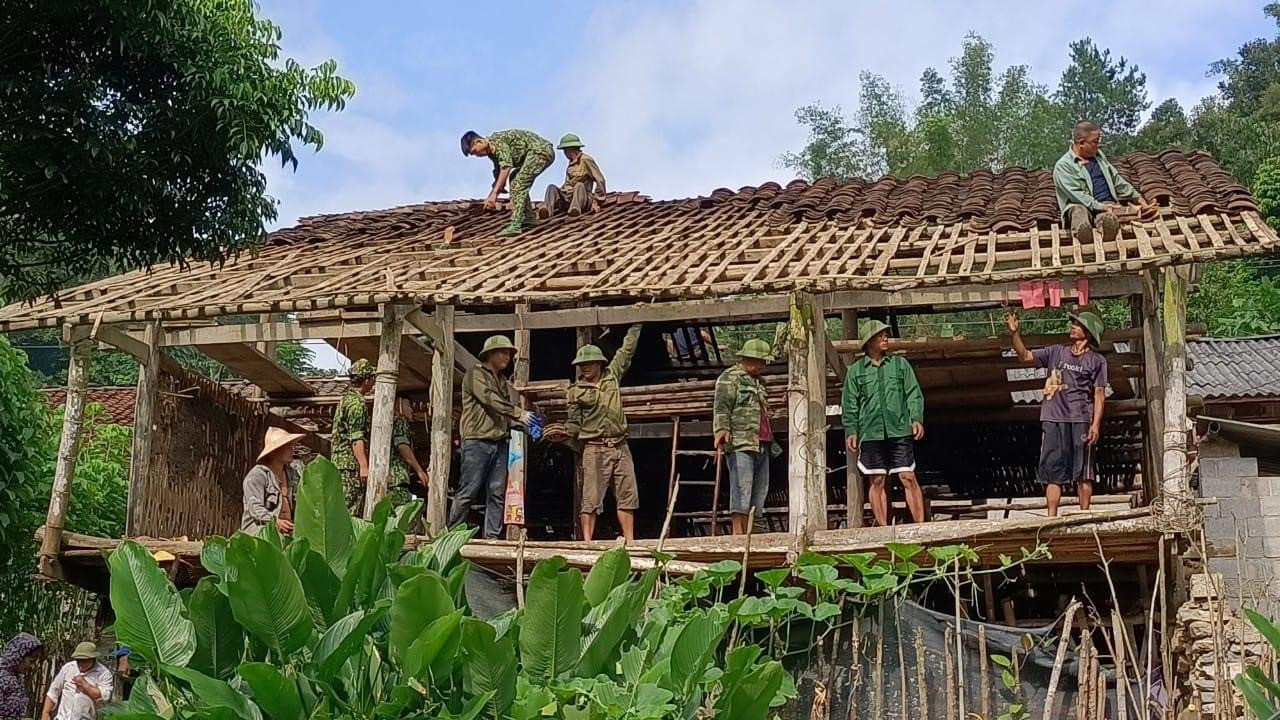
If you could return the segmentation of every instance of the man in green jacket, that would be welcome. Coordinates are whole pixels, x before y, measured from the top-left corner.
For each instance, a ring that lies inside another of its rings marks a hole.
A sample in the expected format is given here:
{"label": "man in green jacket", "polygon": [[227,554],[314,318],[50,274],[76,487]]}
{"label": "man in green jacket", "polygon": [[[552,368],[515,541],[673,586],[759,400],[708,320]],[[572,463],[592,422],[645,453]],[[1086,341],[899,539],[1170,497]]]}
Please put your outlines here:
{"label": "man in green jacket", "polygon": [[636,324],[630,327],[620,348],[609,362],[597,345],[585,345],[579,349],[573,362],[578,378],[566,391],[568,416],[565,431],[576,452],[580,452],[583,483],[580,513],[584,541],[593,539],[596,518],[603,510],[604,500],[609,488],[613,487],[619,524],[627,542],[635,540],[634,517],[639,505],[639,497],[633,461],[627,441],[628,426],[620,393],[620,380],[628,369],[637,345],[642,325]]}
{"label": "man in green jacket", "polygon": [[[877,525],[886,526],[889,520],[886,480],[889,475],[896,474],[902,483],[911,517],[915,523],[925,522],[924,498],[915,473],[914,442],[923,438],[923,394],[910,363],[904,357],[889,354],[889,326],[879,320],[864,323],[860,338],[864,355],[847,370],[842,393],[842,422],[846,438],[846,449],[851,458],[856,453],[858,470],[869,480],[868,496]],[[850,512],[861,512],[859,507]]]}
{"label": "man in green jacket", "polygon": [[515,236],[537,223],[537,218],[530,206],[529,190],[537,177],[554,162],[554,151],[549,141],[528,130],[504,130],[483,137],[474,131],[468,131],[461,137],[461,149],[464,156],[489,157],[493,164],[494,183],[483,205],[490,210],[496,209],[498,196],[510,180],[511,217],[509,223],[498,232],[498,236]]}
{"label": "man in green jacket", "polygon": [[739,362],[720,374],[715,386],[713,426],[715,448],[726,453],[726,463],[729,479],[731,530],[733,534],[747,534],[750,512],[754,509],[756,519],[762,518],[770,480],[769,464],[773,453],[774,439],[770,423],[770,410],[766,390],[761,374],[787,336],[785,324],[780,326],[772,348],[765,341],[755,338],[746,340],[738,354]]}
{"label": "man in green jacket", "polygon": [[462,383],[462,412],[460,422],[461,449],[460,482],[450,510],[448,525],[452,527],[465,522],[472,506],[483,494],[485,502],[483,537],[496,540],[502,532],[507,476],[510,431],[516,423],[528,428],[533,412],[523,410],[512,402],[513,391],[510,382],[504,374],[514,358],[515,346],[505,336],[492,336],[487,339],[478,356],[479,362],[466,371]]}
{"label": "man in green jacket", "polygon": [[1101,132],[1097,125],[1089,121],[1081,121],[1074,127],[1071,147],[1056,163],[1053,173],[1056,196],[1063,223],[1081,244],[1092,244],[1094,228],[1102,229],[1104,242],[1112,242],[1118,233],[1120,225],[1115,212],[1125,204],[1146,205],[1145,201],[1131,184],[1123,178],[1100,150]]}

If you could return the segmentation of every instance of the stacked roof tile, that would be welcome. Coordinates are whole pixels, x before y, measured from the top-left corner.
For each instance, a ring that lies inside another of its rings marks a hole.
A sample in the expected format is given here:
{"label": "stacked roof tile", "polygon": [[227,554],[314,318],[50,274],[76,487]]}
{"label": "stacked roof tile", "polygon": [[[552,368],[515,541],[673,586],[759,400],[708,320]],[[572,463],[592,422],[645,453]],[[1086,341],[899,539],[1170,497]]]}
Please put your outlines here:
{"label": "stacked roof tile", "polygon": [[1280,397],[1280,334],[1264,337],[1209,339],[1188,343],[1187,350],[1191,366],[1187,380],[1187,394],[1213,399]]}
{"label": "stacked roof tile", "polygon": [[[134,421],[135,399],[136,395],[134,387],[92,387],[87,390],[87,403],[101,405],[106,414],[105,422],[132,427]],[[60,407],[66,403],[66,390],[62,388],[50,388],[43,391],[46,403],[51,407]]]}

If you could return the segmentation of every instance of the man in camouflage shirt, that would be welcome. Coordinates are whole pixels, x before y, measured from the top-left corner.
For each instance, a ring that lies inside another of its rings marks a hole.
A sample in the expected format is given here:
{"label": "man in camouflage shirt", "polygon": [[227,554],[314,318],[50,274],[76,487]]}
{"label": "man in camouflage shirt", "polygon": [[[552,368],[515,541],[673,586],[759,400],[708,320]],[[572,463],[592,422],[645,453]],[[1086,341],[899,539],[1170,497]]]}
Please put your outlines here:
{"label": "man in camouflage shirt", "polygon": [[424,492],[429,483],[429,476],[418,460],[413,448],[413,435],[409,425],[410,409],[406,400],[400,399],[398,413],[394,419],[392,429],[392,457],[389,465],[388,494],[392,499],[392,507],[397,507],[411,500],[414,494],[411,489],[414,484],[419,485]]}
{"label": "man in camouflage shirt", "polygon": [[639,501],[634,465],[627,441],[628,424],[623,409],[619,383],[631,363],[641,330],[641,324],[634,324],[628,331],[620,348],[609,363],[597,345],[586,345],[580,348],[573,362],[579,378],[566,391],[568,416],[565,431],[576,451],[580,452],[583,486],[580,513],[584,541],[593,539],[596,518],[603,510],[605,495],[613,487],[619,524],[626,540],[635,540],[634,517]]}
{"label": "man in camouflage shirt", "polygon": [[494,168],[494,184],[484,204],[486,209],[496,209],[498,197],[510,178],[510,199],[512,211],[509,223],[496,234],[500,236],[515,236],[538,222],[530,206],[529,190],[537,177],[554,162],[554,149],[549,141],[528,130],[505,130],[482,136],[471,130],[461,137],[461,148],[464,155],[490,158]]}
{"label": "man in camouflage shirt", "polygon": [[765,341],[755,338],[746,340],[738,354],[739,362],[722,373],[716,381],[713,418],[714,443],[717,450],[725,452],[729,481],[731,524],[733,534],[745,534],[748,529],[748,520],[753,509],[757,520],[762,517],[770,481],[769,463],[776,447],[770,423],[770,411],[765,384],[760,375],[789,335],[785,324],[779,326],[772,348]]}
{"label": "man in camouflage shirt", "polygon": [[358,359],[349,369],[350,385],[335,409],[332,422],[331,445],[332,459],[341,476],[348,512],[354,516],[362,516],[368,473],[368,448],[369,418],[365,397],[373,388],[375,372],[374,365],[365,359]]}

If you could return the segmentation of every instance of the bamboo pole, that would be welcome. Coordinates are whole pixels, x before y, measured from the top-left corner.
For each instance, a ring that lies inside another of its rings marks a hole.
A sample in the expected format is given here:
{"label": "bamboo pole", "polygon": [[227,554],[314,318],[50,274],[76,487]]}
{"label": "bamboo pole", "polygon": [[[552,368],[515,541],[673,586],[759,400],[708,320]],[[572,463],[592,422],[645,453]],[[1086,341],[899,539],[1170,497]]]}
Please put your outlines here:
{"label": "bamboo pole", "polygon": [[[525,432],[513,429],[510,435],[510,457],[518,459],[508,465],[508,489],[518,490],[518,493],[504,493],[504,520],[518,518],[519,522],[507,522],[506,531],[508,539],[520,537],[524,531],[525,505],[529,466],[528,459],[529,438]],[[514,344],[516,348],[513,379],[515,386],[527,384],[529,380],[531,360],[530,354],[531,331],[523,327],[521,322],[529,309],[528,302],[516,305],[516,317],[521,326],[514,331]],[[528,397],[519,394],[515,403],[522,409],[528,409]],[[513,503],[518,497],[519,505],[509,508],[505,505],[509,498]],[[574,508],[575,514],[581,508]]]}
{"label": "bamboo pole", "polygon": [[1066,609],[1063,621],[1063,628],[1058,640],[1058,645],[1046,692],[1045,701],[1041,720],[1057,720],[1057,706],[1058,700],[1057,691],[1070,642],[1070,636],[1075,616],[1080,611],[1080,602],[1073,600]]}
{"label": "bamboo pole", "polygon": [[159,322],[152,322],[144,330],[144,341],[147,351],[147,362],[140,363],[135,396],[135,406],[126,515],[125,532],[127,536],[139,535],[140,518],[147,491],[152,461],[151,450],[155,424],[159,391],[161,362],[158,340],[161,329]]}
{"label": "bamboo pole", "polygon": [[955,674],[954,641],[954,628],[950,625],[946,625],[944,636],[944,664],[946,703],[947,707],[945,713],[947,720],[957,720],[956,712],[958,707],[957,698],[957,679]]}
{"label": "bamboo pole", "polygon": [[1116,720],[1128,720],[1128,654],[1126,650],[1126,633],[1124,629],[1123,620],[1118,609],[1113,607],[1111,615],[1112,625],[1114,663],[1116,670]]}
{"label": "bamboo pole", "polygon": [[989,662],[985,624],[978,624],[978,639],[980,682],[979,686],[981,715],[984,719],[992,718],[991,711],[990,697]]}
{"label": "bamboo pole", "polygon": [[[865,500],[865,491],[862,478],[857,466],[856,452],[846,449],[846,527],[854,528],[863,526],[863,511]],[[845,340],[856,340],[858,336],[857,310],[843,310],[841,314],[842,334]],[[838,378],[841,384],[845,378]]]}
{"label": "bamboo pole", "polygon": [[86,392],[90,347],[89,342],[78,342],[71,346],[67,380],[67,386],[61,438],[57,455],[44,533],[38,554],[38,568],[40,575],[57,580],[60,574],[58,559],[80,443]]}
{"label": "bamboo pole", "polygon": [[926,665],[927,661],[922,629],[917,626],[915,636],[916,670],[916,677],[918,697],[917,717],[921,720],[929,719],[928,706],[928,687],[926,679]]}
{"label": "bamboo pole", "polygon": [[385,304],[382,308],[381,333],[374,390],[374,397],[369,438],[369,471],[363,515],[366,520],[372,517],[373,509],[387,493],[392,451],[391,445],[396,408],[396,394],[400,351],[405,312],[397,305]]}
{"label": "bamboo pole", "polygon": [[960,566],[960,559],[957,555],[954,562],[955,568],[953,578],[955,630],[954,634],[957,674],[957,683],[958,717],[962,719],[967,718],[965,695],[965,684],[962,679],[964,671],[963,636],[961,621],[962,617]]}
{"label": "bamboo pole", "polygon": [[428,492],[427,518],[429,531],[435,535],[446,530],[448,511],[447,505],[452,457],[452,424],[455,308],[451,305],[439,305],[435,311],[435,319],[443,334],[441,341],[433,344],[430,392],[431,412],[430,457],[430,473],[432,480]]}

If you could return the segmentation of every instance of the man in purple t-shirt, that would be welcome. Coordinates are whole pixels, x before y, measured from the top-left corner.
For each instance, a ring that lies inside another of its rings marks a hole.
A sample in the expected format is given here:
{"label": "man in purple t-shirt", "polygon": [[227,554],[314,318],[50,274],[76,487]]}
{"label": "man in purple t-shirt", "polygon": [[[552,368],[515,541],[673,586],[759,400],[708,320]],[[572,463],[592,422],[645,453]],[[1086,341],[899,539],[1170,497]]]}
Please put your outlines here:
{"label": "man in purple t-shirt", "polygon": [[1100,431],[1108,375],[1106,359],[1098,350],[1104,328],[1101,318],[1093,311],[1072,314],[1067,343],[1031,351],[1026,347],[1020,334],[1020,319],[1011,312],[1006,317],[1013,345],[1019,360],[1050,370],[1040,416],[1042,427],[1042,446],[1037,478],[1046,488],[1047,516],[1057,516],[1063,484],[1076,484],[1081,510],[1089,510],[1094,474],[1094,454]]}

